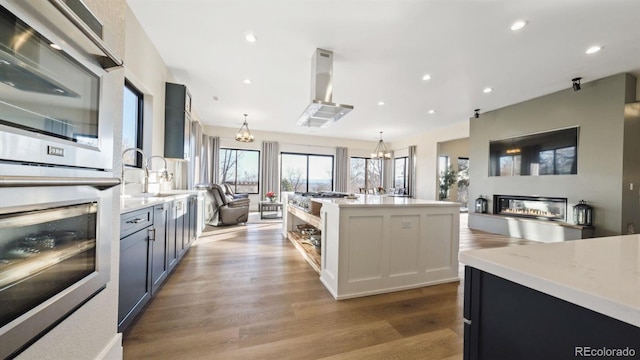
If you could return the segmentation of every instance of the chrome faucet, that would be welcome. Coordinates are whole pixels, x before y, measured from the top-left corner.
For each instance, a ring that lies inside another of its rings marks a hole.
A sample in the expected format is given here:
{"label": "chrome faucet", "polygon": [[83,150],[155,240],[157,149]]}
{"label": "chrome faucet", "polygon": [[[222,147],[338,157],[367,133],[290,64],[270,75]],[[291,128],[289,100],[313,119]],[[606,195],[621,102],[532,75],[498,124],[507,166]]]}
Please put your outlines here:
{"label": "chrome faucet", "polygon": [[149,169],[148,169],[146,156],[142,150],[138,148],[126,148],[122,153],[122,174],[121,172],[122,180],[122,195],[124,195],[126,186],[125,177],[125,171],[124,156],[127,152],[131,151],[135,151],[141,154],[142,158],[142,169],[145,175],[143,185],[143,193],[148,193],[149,177]]}
{"label": "chrome faucet", "polygon": [[160,175],[160,179],[164,181],[171,181],[170,176],[167,169],[167,162],[165,158],[161,156],[157,155],[155,155],[148,158],[146,164],[148,170],[151,170],[152,159],[154,158],[158,158],[162,160],[164,164],[163,168],[159,171]]}

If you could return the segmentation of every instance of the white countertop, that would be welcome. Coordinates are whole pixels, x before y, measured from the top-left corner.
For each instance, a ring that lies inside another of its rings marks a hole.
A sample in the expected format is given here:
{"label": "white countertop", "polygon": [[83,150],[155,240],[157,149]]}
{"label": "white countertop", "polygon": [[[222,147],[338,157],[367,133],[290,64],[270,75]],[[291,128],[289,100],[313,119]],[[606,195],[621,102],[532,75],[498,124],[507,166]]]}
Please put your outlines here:
{"label": "white countertop", "polygon": [[160,196],[154,196],[146,194],[137,194],[122,196],[120,198],[120,214],[156,205],[192,195],[196,195],[200,192],[206,191],[204,190],[169,190],[171,191],[162,192]]}
{"label": "white countertop", "polygon": [[461,252],[459,258],[462,263],[486,272],[567,301],[630,324],[640,327],[640,235],[625,235],[552,243],[527,245],[501,248],[476,250]]}
{"label": "white countertop", "polygon": [[386,206],[390,207],[401,206],[451,206],[460,207],[461,203],[415,199],[407,197],[398,197],[382,195],[356,194],[357,198],[355,199],[341,198],[312,198],[313,201],[335,205],[341,207],[375,207]]}

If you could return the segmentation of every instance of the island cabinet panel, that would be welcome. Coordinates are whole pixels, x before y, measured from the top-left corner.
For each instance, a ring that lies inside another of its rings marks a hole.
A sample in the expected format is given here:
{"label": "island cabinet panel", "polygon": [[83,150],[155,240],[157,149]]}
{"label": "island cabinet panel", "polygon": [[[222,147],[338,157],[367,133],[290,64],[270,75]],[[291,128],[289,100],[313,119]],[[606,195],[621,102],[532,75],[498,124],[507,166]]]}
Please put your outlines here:
{"label": "island cabinet panel", "polygon": [[522,360],[592,358],[640,358],[640,328],[597,312],[480,270],[467,266],[465,270],[464,311],[464,360],[488,360],[517,359]]}
{"label": "island cabinet panel", "polygon": [[345,255],[344,260],[345,268],[349,270],[345,274],[345,280],[350,283],[354,284],[365,281],[383,278],[383,249],[386,236],[384,233],[384,216],[377,216],[353,216],[347,218],[346,226],[347,228],[346,235],[349,240],[341,243],[343,246],[340,250]]}
{"label": "island cabinet panel", "polygon": [[413,274],[418,274],[425,265],[421,262],[420,239],[422,229],[420,216],[405,216],[395,215],[390,217],[390,247],[389,276],[401,276]]}
{"label": "island cabinet panel", "polygon": [[459,206],[451,203],[430,202],[410,199],[398,200],[376,199],[370,198],[374,204],[350,204],[346,200],[332,201],[322,201],[321,215],[323,232],[321,281],[337,300],[402,290],[458,280],[458,266],[457,255],[459,239],[459,232],[452,229],[459,227]]}

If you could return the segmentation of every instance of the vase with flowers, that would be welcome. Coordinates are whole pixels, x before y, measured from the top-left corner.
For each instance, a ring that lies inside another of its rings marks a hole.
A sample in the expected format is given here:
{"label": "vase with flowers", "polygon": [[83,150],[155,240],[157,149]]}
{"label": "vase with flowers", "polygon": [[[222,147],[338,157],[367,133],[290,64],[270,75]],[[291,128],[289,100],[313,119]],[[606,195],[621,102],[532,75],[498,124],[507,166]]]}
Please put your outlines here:
{"label": "vase with flowers", "polygon": [[277,198],[276,199],[276,194],[272,191],[270,191],[266,193],[265,197],[271,202],[275,202]]}
{"label": "vase with flowers", "polygon": [[377,193],[380,194],[384,194],[385,192],[385,190],[383,186],[378,186],[376,189]]}

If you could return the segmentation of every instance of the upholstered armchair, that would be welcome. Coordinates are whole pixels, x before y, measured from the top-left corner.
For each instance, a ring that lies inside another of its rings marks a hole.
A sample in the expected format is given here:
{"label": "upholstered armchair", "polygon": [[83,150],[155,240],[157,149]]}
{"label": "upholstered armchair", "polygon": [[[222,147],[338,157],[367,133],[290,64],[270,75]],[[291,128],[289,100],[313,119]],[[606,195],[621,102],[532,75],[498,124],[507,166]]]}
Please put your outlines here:
{"label": "upholstered armchair", "polygon": [[206,223],[213,226],[230,225],[247,222],[249,213],[250,199],[246,198],[235,199],[231,196],[226,194],[223,186],[216,184],[209,184],[204,186],[200,185],[198,188],[207,190],[205,205],[205,209]]}
{"label": "upholstered armchair", "polygon": [[248,193],[235,193],[231,186],[229,184],[225,183],[222,184],[226,195],[228,195],[232,196],[233,199],[247,199],[248,197]]}

